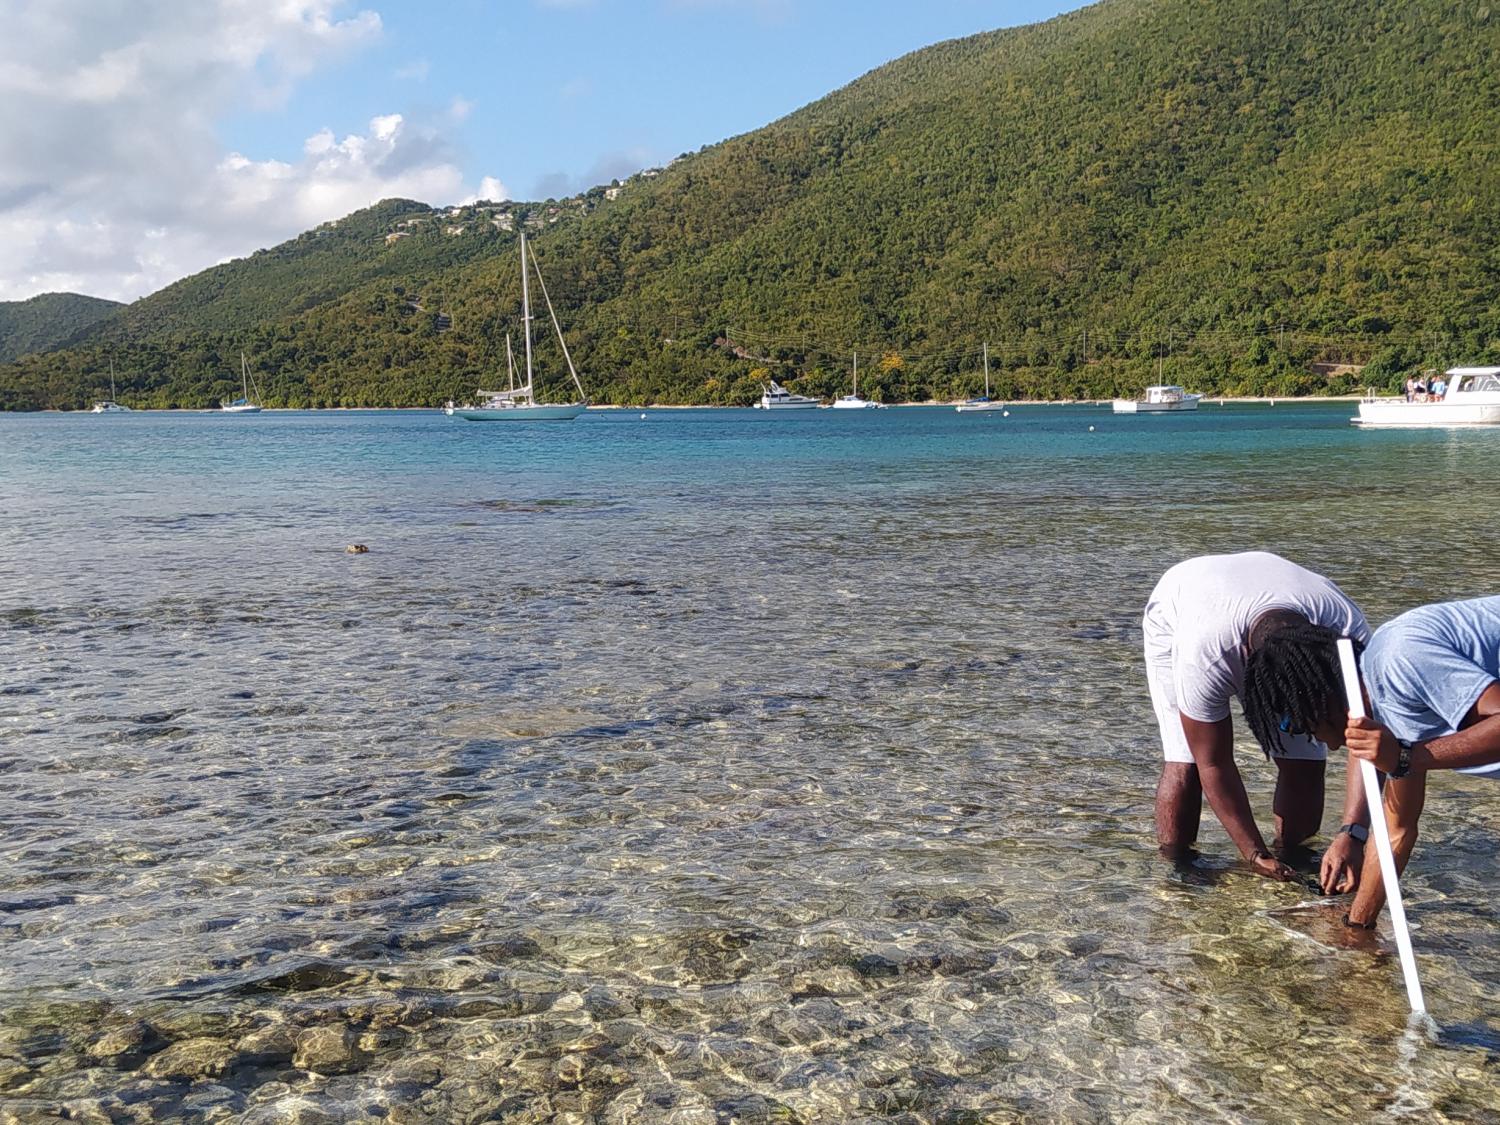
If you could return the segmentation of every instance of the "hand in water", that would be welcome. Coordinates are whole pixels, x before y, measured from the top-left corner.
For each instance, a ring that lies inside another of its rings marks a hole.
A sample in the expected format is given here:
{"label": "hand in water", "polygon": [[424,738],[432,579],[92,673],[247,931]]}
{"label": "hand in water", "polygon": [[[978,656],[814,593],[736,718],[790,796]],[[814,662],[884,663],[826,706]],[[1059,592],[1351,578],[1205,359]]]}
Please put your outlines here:
{"label": "hand in water", "polygon": [[1267,855],[1254,856],[1250,861],[1251,867],[1258,875],[1280,881],[1297,881],[1300,877],[1293,869],[1273,856]]}
{"label": "hand in water", "polygon": [[1321,862],[1319,884],[1324,894],[1341,894],[1356,890],[1363,861],[1363,845],[1347,833],[1339,833],[1329,846]]}

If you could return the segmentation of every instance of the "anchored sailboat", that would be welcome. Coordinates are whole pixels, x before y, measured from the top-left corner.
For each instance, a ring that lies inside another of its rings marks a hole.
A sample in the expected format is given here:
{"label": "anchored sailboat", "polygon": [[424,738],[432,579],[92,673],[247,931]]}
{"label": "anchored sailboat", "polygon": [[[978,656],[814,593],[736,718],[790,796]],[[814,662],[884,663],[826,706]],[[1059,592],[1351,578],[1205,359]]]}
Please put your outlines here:
{"label": "anchored sailboat", "polygon": [[990,399],[990,384],[987,343],[983,344],[983,357],[985,388],[985,394],[979,398],[970,399],[956,406],[957,412],[968,413],[1003,411],[1006,403]]}
{"label": "anchored sailboat", "polygon": [[[587,408],[588,401],[565,341],[534,253],[529,251],[524,230],[520,237],[523,307],[523,330],[525,346],[525,384],[515,386],[515,368],[507,335],[507,353],[510,387],[503,391],[478,391],[481,401],[478,406],[446,407],[444,413],[471,421],[529,421],[574,419]],[[535,269],[539,285],[571,377],[578,391],[579,400],[570,404],[549,404],[537,402],[535,396],[529,282],[528,253],[530,267]]]}
{"label": "anchored sailboat", "polygon": [[111,357],[110,364],[110,374],[111,386],[109,399],[95,403],[91,412],[97,414],[110,413],[131,412],[131,408],[118,404],[115,400],[116,395],[113,362]]}
{"label": "anchored sailboat", "polygon": [[[261,412],[262,408],[260,403],[250,398],[250,388],[252,381],[248,371],[248,364],[245,353],[241,352],[242,378],[242,396],[232,402],[220,404],[222,412],[234,414],[248,414]],[[258,387],[256,387],[256,399],[260,397]]]}
{"label": "anchored sailboat", "polygon": [[858,367],[857,352],[853,357],[853,393],[841,397],[833,403],[833,409],[875,409],[884,408],[884,404],[878,403],[860,398],[858,394]]}

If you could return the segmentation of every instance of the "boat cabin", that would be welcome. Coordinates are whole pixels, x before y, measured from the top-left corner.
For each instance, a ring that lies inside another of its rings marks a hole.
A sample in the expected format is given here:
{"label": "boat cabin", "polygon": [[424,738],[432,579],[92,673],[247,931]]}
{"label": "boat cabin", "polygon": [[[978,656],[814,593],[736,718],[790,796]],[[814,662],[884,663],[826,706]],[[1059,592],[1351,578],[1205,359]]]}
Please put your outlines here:
{"label": "boat cabin", "polygon": [[1146,388],[1145,395],[1142,401],[1151,404],[1162,403],[1175,403],[1184,401],[1186,393],[1183,387],[1174,385],[1153,385]]}

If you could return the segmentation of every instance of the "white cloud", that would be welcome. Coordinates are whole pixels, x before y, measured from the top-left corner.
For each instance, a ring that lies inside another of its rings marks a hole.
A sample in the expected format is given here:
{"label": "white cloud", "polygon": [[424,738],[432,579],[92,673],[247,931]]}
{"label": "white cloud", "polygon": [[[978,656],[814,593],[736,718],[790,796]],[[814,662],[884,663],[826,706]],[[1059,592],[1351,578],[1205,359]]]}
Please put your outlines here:
{"label": "white cloud", "polygon": [[[307,137],[297,160],[257,159],[254,153],[225,152],[214,134],[225,113],[279,106],[304,75],[379,39],[381,17],[338,0],[158,0],[106,5],[91,0],[20,0],[7,6],[8,33],[0,42],[0,154],[0,299],[15,299],[50,290],[73,290],[130,300],[209,265],[285,239],[321,222],[393,195],[446,203],[472,194],[446,131],[472,108],[461,98],[430,123],[393,113],[372,117],[366,130],[339,138],[327,128]],[[482,196],[505,188],[491,177],[479,188]]]}

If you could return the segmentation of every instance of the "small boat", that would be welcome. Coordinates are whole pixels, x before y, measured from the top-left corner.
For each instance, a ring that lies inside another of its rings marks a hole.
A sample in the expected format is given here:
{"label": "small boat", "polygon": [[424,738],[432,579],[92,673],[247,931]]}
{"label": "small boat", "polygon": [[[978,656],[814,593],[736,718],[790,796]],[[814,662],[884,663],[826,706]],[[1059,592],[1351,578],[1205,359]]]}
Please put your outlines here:
{"label": "small boat", "polygon": [[[245,355],[242,351],[241,355],[242,375],[242,396],[231,402],[221,404],[221,412],[233,414],[247,414],[258,413],[263,409],[260,403],[251,399],[250,394],[250,386],[252,381],[248,371],[248,363]],[[260,398],[257,386],[256,391],[256,398]]]}
{"label": "small boat", "polygon": [[1457,367],[1446,371],[1447,391],[1442,397],[1409,402],[1402,398],[1367,398],[1359,403],[1357,416],[1350,421],[1364,427],[1461,427],[1500,424],[1500,367]]}
{"label": "small boat", "polygon": [[763,393],[759,402],[755,404],[757,409],[772,410],[801,409],[814,409],[820,406],[820,400],[788,392],[772,379],[768,385],[763,385]]}
{"label": "small boat", "polygon": [[853,358],[853,393],[841,397],[832,404],[834,409],[885,409],[884,404],[862,399],[858,394],[858,370],[856,353]]}
{"label": "small boat", "polygon": [[1113,399],[1113,411],[1118,414],[1179,412],[1197,410],[1202,395],[1186,392],[1182,387],[1173,385],[1153,385],[1146,388],[1145,395],[1139,399]]}
{"label": "small boat", "polygon": [[[526,378],[524,385],[516,386],[514,361],[508,334],[506,339],[507,359],[510,387],[503,391],[479,391],[480,403],[474,406],[455,407],[451,402],[444,408],[447,415],[470,421],[550,421],[575,419],[587,409],[588,401],[570,355],[534,253],[529,251],[524,230],[520,239]],[[570,375],[579,393],[579,401],[567,404],[538,403],[535,398],[529,281],[530,269],[534,269]]]}
{"label": "small boat", "polygon": [[90,413],[98,414],[131,412],[131,408],[118,404],[115,400],[115,383],[113,363],[111,358],[110,365],[110,375],[111,383],[109,400],[95,402]]}
{"label": "small boat", "polygon": [[990,384],[987,345],[987,341],[983,346],[983,356],[985,387],[985,392],[983,396],[978,398],[972,398],[956,406],[957,413],[975,413],[1004,411],[1006,403],[990,399]]}

